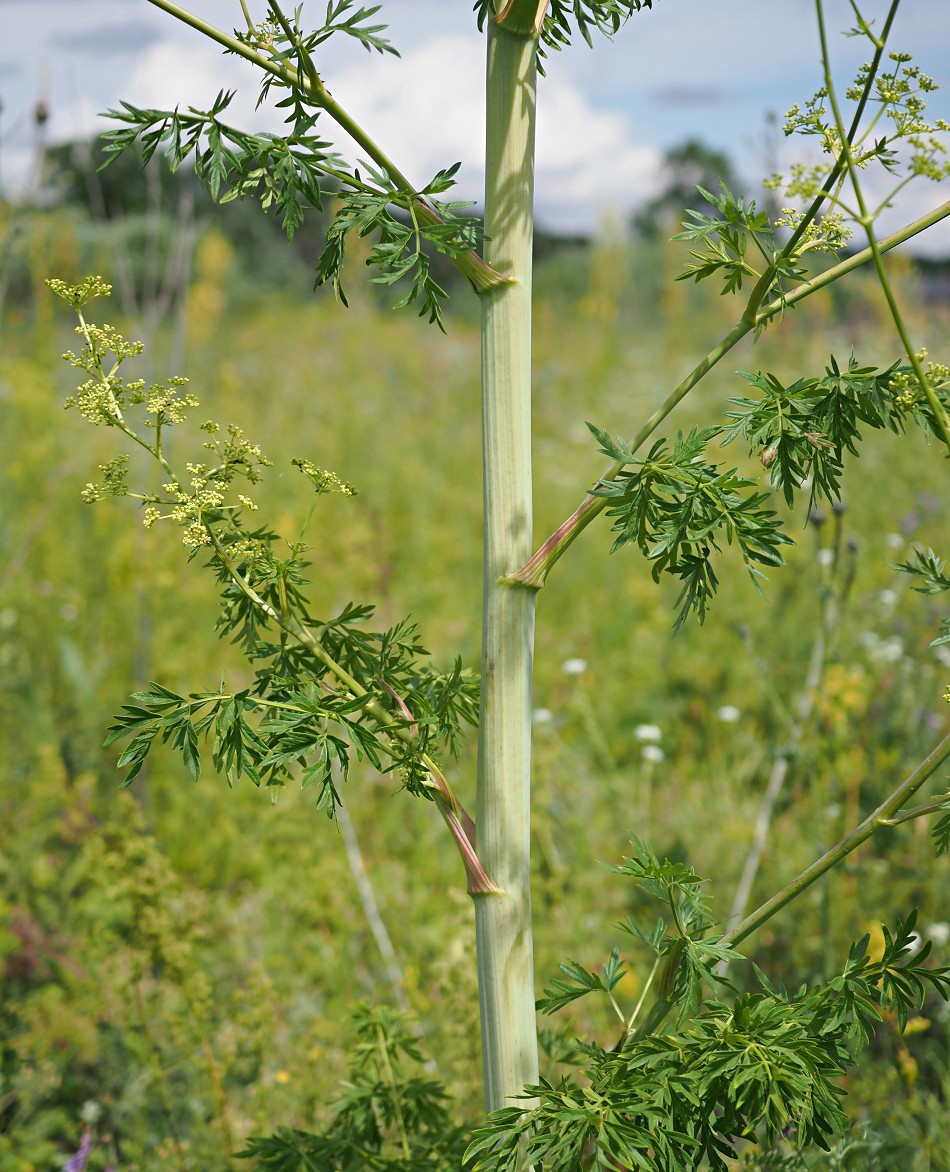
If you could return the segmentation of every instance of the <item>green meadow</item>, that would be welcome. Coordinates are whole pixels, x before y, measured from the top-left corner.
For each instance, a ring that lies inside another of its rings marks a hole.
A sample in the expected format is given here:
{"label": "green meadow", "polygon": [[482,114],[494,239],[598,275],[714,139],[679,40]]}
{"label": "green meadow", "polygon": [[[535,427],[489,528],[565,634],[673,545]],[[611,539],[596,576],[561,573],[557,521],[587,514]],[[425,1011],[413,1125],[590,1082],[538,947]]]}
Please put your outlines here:
{"label": "green meadow", "polygon": [[[132,500],[81,501],[81,489],[123,447],[62,407],[76,380],[58,355],[75,345],[70,317],[42,280],[98,272],[117,289],[92,315],[147,343],[138,370],[149,381],[184,372],[205,417],[240,426],[274,464],[254,496],[268,525],[307,544],[312,609],[330,617],[350,602],[374,604],[380,628],[411,615],[435,664],[479,667],[481,512],[477,302],[459,288],[443,336],[363,285],[353,258],[350,309],[311,292],[307,269],[276,240],[258,248],[260,270],[213,224],[193,223],[187,257],[167,298],[147,267],[170,256],[171,222],[97,225],[76,210],[2,207],[0,362],[0,1172],[60,1170],[88,1124],[97,1138],[89,1169],[212,1171],[250,1166],[229,1155],[283,1124],[318,1131],[341,1092],[359,1004],[408,1008],[431,1075],[445,1082],[457,1122],[472,1126],[481,1110],[473,911],[458,858],[433,805],[400,791],[399,777],[356,766],[343,792],[349,825],[329,821],[307,789],[258,790],[206,772],[194,784],[171,750],[157,750],[127,791],[104,732],[131,693],[154,679],[181,694],[253,682],[240,650],[215,635],[216,583],[170,525],[145,530]],[[691,620],[674,636],[676,584],[652,582],[649,564],[630,546],[611,556],[609,525],[601,517],[554,571],[538,602],[535,708],[534,904],[538,993],[567,957],[596,970],[618,945],[632,968],[618,991],[635,1003],[651,963],[615,925],[646,910],[627,881],[609,872],[637,836],[704,876],[716,913],[728,919],[766,789],[784,761],[751,898],[776,890],[856,824],[947,731],[950,650],[930,647],[947,608],[893,568],[920,547],[948,556],[947,463],[917,432],[871,435],[846,473],[841,511],[787,517],[795,544],[757,592],[729,545],[716,563],[721,585],[704,627]],[[536,539],[544,537],[577,505],[604,465],[584,421],[628,437],[726,329],[733,304],[673,277],[684,266],[686,246],[612,240],[554,248],[539,262],[534,330]],[[743,946],[770,979],[793,988],[839,971],[851,941],[919,908],[918,931],[940,965],[950,958],[950,883],[924,820],[878,835]],[[886,1019],[847,1086],[852,1149],[787,1167],[950,1170],[950,1014],[938,997],[902,1032]],[[727,356],[661,434],[724,420],[729,396],[747,393],[737,370],[770,370],[784,380],[823,372],[831,357],[885,367],[899,357],[877,285],[861,273],[833,294],[818,294]],[[610,1045],[617,1023],[590,998],[545,1020],[545,1076],[555,1079],[576,1035]],[[950,306],[928,301],[913,264],[891,261],[916,344],[945,360],[950,344]],[[316,502],[291,458],[333,470],[358,493]],[[461,800],[474,807],[475,734],[448,771]],[[763,465],[736,442],[722,457],[766,481]],[[198,432],[181,432],[175,460],[200,459]],[[752,973],[740,963],[731,974],[740,988]],[[393,949],[381,951],[377,912]]]}

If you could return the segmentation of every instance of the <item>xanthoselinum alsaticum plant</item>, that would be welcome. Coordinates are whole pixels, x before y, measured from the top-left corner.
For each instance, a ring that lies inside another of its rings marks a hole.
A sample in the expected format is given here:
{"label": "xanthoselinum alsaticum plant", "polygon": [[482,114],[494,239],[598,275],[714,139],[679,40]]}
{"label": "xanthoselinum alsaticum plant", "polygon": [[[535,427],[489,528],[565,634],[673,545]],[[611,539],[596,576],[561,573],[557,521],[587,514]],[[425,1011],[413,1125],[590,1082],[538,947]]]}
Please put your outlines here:
{"label": "xanthoselinum alsaticum plant", "polygon": [[[628,933],[655,954],[652,973],[637,1006],[623,1010],[614,994],[626,963],[617,949],[599,973],[567,961],[540,1004],[551,1012],[594,990],[608,994],[621,1024],[615,1045],[583,1045],[586,1078],[552,1086],[538,1077],[530,918],[530,689],[535,598],[553,566],[600,511],[614,518],[615,549],[628,544],[682,584],[675,624],[706,615],[718,584],[712,559],[721,544],[734,544],[755,582],[792,540],[770,499],[771,485],[792,505],[805,490],[811,504],[838,503],[845,457],[859,455],[862,432],[919,426],[940,445],[950,445],[948,372],[911,339],[884,262],[885,253],[950,215],[948,203],[879,240],[879,213],[915,178],[946,178],[941,121],[926,122],[924,99],[934,85],[905,55],[887,49],[899,2],[890,3],[879,29],[855,8],[857,35],[871,54],[840,101],[832,73],[821,0],[815,0],[825,75],[818,94],[789,112],[785,132],[818,144],[820,155],[769,181],[789,202],[776,219],[727,188],[701,193],[712,214],[691,213],[680,237],[691,245],[682,279],[720,279],[723,294],[741,298],[736,323],[627,441],[589,425],[611,464],[571,516],[531,553],[530,332],[534,117],[539,58],[596,29],[611,34],[646,4],[635,0],[481,0],[475,9],[488,41],[486,218],[484,225],[440,197],[456,183],[456,164],[417,188],[330,94],[317,65],[320,48],[330,36],[353,36],[372,52],[392,52],[374,9],[334,0],[315,30],[271,2],[257,22],[242,1],[245,29],[229,35],[167,0],[150,1],[259,68],[285,117],[284,133],[250,134],[223,121],[231,96],[221,93],[206,110],[141,110],[124,103],[109,139],[113,155],[139,142],[148,158],[162,148],[176,167],[189,160],[216,199],[256,198],[293,233],[308,209],[335,208],[315,277],[343,294],[342,267],[351,233],[372,238],[368,262],[378,283],[406,283],[401,301],[440,325],[443,291],[431,276],[429,249],[441,253],[463,273],[482,300],[485,505],[485,605],[479,723],[478,837],[438,766],[438,751],[456,749],[462,727],[475,721],[476,681],[458,665],[444,674],[429,669],[412,626],[368,634],[369,606],[355,604],[333,618],[315,614],[305,592],[306,550],[301,537],[280,558],[277,534],[254,523],[253,487],[268,461],[242,431],[205,423],[204,455],[176,471],[167,460],[161,434],[196,406],[177,378],[151,387],[123,382],[119,370],[138,348],[83,316],[86,303],[107,290],[99,279],[52,287],[78,311],[84,350],[67,358],[89,376],[73,400],[90,422],[114,427],[157,459],[166,478],[160,494],[132,491],[122,456],[105,465],[84,497],[137,496],[149,526],[168,519],[181,527],[190,558],[206,561],[222,585],[221,632],[236,637],[256,671],[253,687],[180,696],[157,684],[133,697],[109,735],[130,740],[120,760],[131,781],[157,738],[174,744],[194,777],[206,750],[218,771],[268,785],[299,777],[332,815],[352,753],[399,775],[405,788],[434,800],[460,848],[475,906],[488,1124],[473,1139],[467,1158],[479,1169],[564,1168],[719,1168],[744,1138],[823,1145],[844,1127],[836,1081],[883,1012],[893,1008],[902,1024],[928,984],[946,996],[947,971],[926,966],[928,948],[912,956],[913,914],[886,932],[883,958],[870,961],[867,939],[855,945],[837,978],[791,995],[760,974],[755,992],[730,999],[724,971],[753,932],[875,833],[947,809],[945,793],[914,808],[908,803],[950,756],[946,738],[860,823],[802,873],[725,932],[717,931],[691,868],[658,860],[644,843],[615,870],[661,901],[664,913],[652,928],[628,924]],[[893,362],[881,369],[833,354],[824,371],[787,383],[768,371],[751,370],[723,417],[671,439],[653,434],[694,387],[747,334],[759,341],[770,323],[863,264],[874,266],[898,337]],[[758,458],[764,482],[718,463],[713,447],[741,439]],[[351,491],[331,473],[301,457],[296,464],[317,494]],[[369,162],[350,166],[322,135],[328,123],[347,132]],[[941,590],[944,570],[935,555],[910,569]],[[871,205],[864,178],[875,167],[893,182]],[[839,260],[856,229],[868,246]],[[276,1145],[269,1168],[297,1167]],[[946,850],[946,815],[935,824],[937,849]],[[387,1168],[415,1167],[405,1149]]]}

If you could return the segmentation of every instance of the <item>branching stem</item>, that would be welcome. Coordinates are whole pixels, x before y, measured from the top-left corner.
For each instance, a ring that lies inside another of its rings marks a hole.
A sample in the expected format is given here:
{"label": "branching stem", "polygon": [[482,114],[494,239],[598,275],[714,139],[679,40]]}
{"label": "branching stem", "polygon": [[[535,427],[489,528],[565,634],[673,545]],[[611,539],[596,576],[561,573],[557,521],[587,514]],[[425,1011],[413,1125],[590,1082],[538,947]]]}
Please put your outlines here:
{"label": "branching stem", "polygon": [[891,794],[888,798],[850,833],[725,935],[722,941],[731,946],[735,946],[750,935],[782,908],[881,829],[891,827],[907,818],[896,817],[905,804],[937,770],[950,755],[950,735],[949,733]]}
{"label": "branching stem", "polygon": [[[724,935],[719,943],[734,948],[800,895],[825,874],[879,831],[946,807],[946,798],[899,814],[901,809],[950,756],[950,733],[936,746],[871,814],[860,823],[855,829]],[[634,1042],[653,1033],[662,1023],[673,1007],[673,1003],[661,995],[653,1004],[647,1016],[630,1040]]]}
{"label": "branching stem", "polygon": [[[727,335],[710,351],[649,418],[629,444],[631,451],[637,450],[706,374],[749,332],[764,325],[807,297],[874,259],[874,251],[868,247],[799,285],[795,289],[759,310],[752,321],[743,316]],[[608,505],[608,499],[588,495],[577,508],[542,544],[520,569],[504,578],[505,583],[537,590],[543,587],[551,569],[581,533]],[[877,243],[877,250],[881,255],[912,238],[950,215],[950,200]],[[601,475],[598,484],[614,480],[625,465],[615,461]]]}
{"label": "branching stem", "polygon": [[[274,59],[169,0],[147,0],[152,4],[276,78],[307,96],[314,105],[325,111],[405,193],[415,193],[416,189],[382,149],[330,94],[315,69],[305,69],[303,74],[288,62]],[[464,275],[479,295],[510,280],[492,269],[472,250],[447,258]],[[421,196],[414,194],[412,201],[420,218],[429,224],[442,224],[443,220],[436,210]],[[295,34],[276,5],[272,5],[276,14],[293,42]]]}

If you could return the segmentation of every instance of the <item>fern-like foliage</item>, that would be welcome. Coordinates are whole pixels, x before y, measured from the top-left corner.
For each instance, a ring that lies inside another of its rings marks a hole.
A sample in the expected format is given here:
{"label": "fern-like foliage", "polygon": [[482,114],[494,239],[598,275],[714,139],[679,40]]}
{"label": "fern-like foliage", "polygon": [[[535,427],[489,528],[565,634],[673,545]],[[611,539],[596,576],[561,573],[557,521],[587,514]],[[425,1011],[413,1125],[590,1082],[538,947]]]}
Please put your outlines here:
{"label": "fern-like foliage", "polygon": [[[580,1076],[526,1088],[539,1103],[527,1111],[517,1106],[496,1112],[474,1134],[466,1155],[475,1172],[514,1172],[526,1163],[550,1168],[627,1168],[655,1172],[692,1172],[702,1167],[724,1172],[736,1157],[738,1141],[752,1140],[789,1157],[812,1144],[823,1150],[846,1129],[840,1081],[887,1012],[893,1012],[903,1031],[910,1011],[921,1007],[928,988],[950,999],[950,969],[929,967],[929,944],[916,953],[916,912],[883,933],[884,949],[878,961],[868,958],[869,936],[854,944],[842,972],[827,983],[789,993],[756,969],[759,990],[738,995],[732,1003],[696,996],[700,987],[712,987],[717,961],[738,955],[712,938],[705,957],[689,950],[710,926],[697,875],[683,864],[660,861],[643,843],[635,843],[635,853],[616,869],[675,912],[675,922],[683,927],[691,916],[693,936],[679,936],[680,947],[669,948],[663,919],[651,933],[631,932],[673,963],[662,973],[658,995],[687,1010],[673,1033],[638,1036],[608,1050],[593,1043],[583,1044],[584,1070]],[[567,980],[554,980],[542,1008],[551,1013],[586,994],[615,988],[625,968],[616,949],[600,975],[571,962],[560,967]]]}
{"label": "fern-like foliage", "polygon": [[[763,568],[783,565],[781,546],[793,544],[758,480],[710,461],[706,454],[712,441],[719,439],[723,447],[742,437],[790,507],[807,485],[809,510],[822,502],[833,505],[840,500],[845,455],[857,455],[864,429],[902,432],[913,423],[929,438],[940,433],[932,407],[911,366],[897,361],[883,368],[861,365],[852,353],[844,366],[832,355],[822,376],[803,377],[786,386],[773,372],[739,372],[759,396],[730,396],[727,425],[693,429],[685,436],[679,433],[672,445],[661,437],[642,458],[629,444],[588,423],[601,451],[620,466],[614,478],[599,481],[590,492],[607,500],[615,536],[611,553],[632,542],[653,564],[654,581],[665,572],[681,580],[675,629],[694,613],[702,623],[719,585],[712,559],[722,540],[735,545],[756,587],[763,578]],[[924,580],[920,590],[932,594],[946,589],[943,563],[920,554],[914,563],[897,567]],[[939,403],[950,408],[950,368],[931,362],[927,373]],[[934,643],[950,642],[950,619]]]}
{"label": "fern-like foliage", "polygon": [[[724,444],[742,436],[769,472],[770,481],[779,488],[790,505],[803,482],[811,480],[810,507],[823,500],[831,505],[840,499],[840,483],[845,453],[857,454],[862,427],[899,433],[912,421],[930,437],[938,430],[931,407],[910,366],[898,361],[885,368],[862,366],[852,354],[843,368],[832,355],[822,376],[802,378],[787,386],[771,372],[740,372],[742,377],[759,392],[759,397],[733,397],[728,401],[736,409],[728,413],[732,422],[724,431]],[[934,381],[934,389],[943,406],[950,404],[950,379],[942,378]]]}
{"label": "fern-like foliage", "polygon": [[644,458],[638,458],[622,440],[612,438],[604,431],[588,424],[605,454],[624,465],[614,480],[601,481],[590,491],[608,500],[607,515],[615,518],[612,528],[616,534],[611,553],[632,541],[652,563],[655,582],[665,571],[682,581],[675,624],[677,630],[692,612],[703,622],[719,583],[710,559],[723,537],[729,545],[735,543],[754,583],[763,577],[761,567],[782,565],[781,546],[791,543],[774,511],[764,507],[769,495],[759,490],[755,480],[708,462],[705,453],[711,440],[721,434],[721,427],[695,428],[686,436],[679,434],[671,448],[665,439],[657,440]]}
{"label": "fern-like foliage", "polygon": [[[327,200],[339,201],[317,265],[315,285],[330,283],[346,305],[343,278],[346,238],[352,231],[363,238],[374,233],[377,239],[366,261],[376,272],[373,281],[387,285],[406,280],[409,286],[396,307],[418,304],[420,314],[444,329],[442,306],[446,293],[432,275],[426,245],[453,260],[474,251],[482,237],[479,219],[463,214],[468,203],[439,200],[454,183],[459,164],[441,170],[419,191],[402,189],[383,169],[365,165],[353,169],[315,129],[320,114],[302,105],[295,95],[286,135],[244,132],[221,119],[235,93],[221,91],[208,111],[141,109],[125,102],[107,115],[126,125],[105,135],[107,156],[111,159],[140,142],[146,163],[161,146],[174,169],[192,157],[196,173],[213,198],[223,203],[238,198],[257,198],[265,212],[274,210],[290,239],[309,210],[322,211]],[[418,201],[424,200],[433,214],[424,214]]]}
{"label": "fern-like foliage", "polygon": [[[929,548],[925,551],[915,550],[913,558],[894,567],[900,571],[920,580],[920,584],[912,587],[916,592],[928,595],[937,595],[950,589],[950,577],[946,573],[946,561],[938,556],[933,550]],[[944,618],[941,622],[939,635],[931,641],[931,647],[950,643],[950,618]]]}
{"label": "fern-like foliage", "polygon": [[[950,849],[950,812],[940,818],[934,825],[932,831],[937,856],[947,853]],[[940,808],[950,811],[950,797]]]}
{"label": "fern-like foliage", "polygon": [[[85,317],[86,304],[111,290],[99,277],[90,277],[75,287],[53,279],[49,286],[78,313],[84,345],[79,355],[69,351],[63,358],[86,377],[69,401],[91,425],[113,428],[154,457],[166,478],[159,491],[134,492],[127,483],[128,457],[120,456],[99,467],[103,482],[88,484],[82,495],[89,504],[108,496],[129,496],[141,502],[146,528],[168,521],[180,527],[190,558],[205,557],[220,586],[219,634],[239,645],[255,676],[251,686],[231,691],[223,685],[184,696],[156,681],[134,694],[109,729],[106,744],[128,741],[119,758],[127,786],[137,777],[156,742],[172,746],[195,781],[207,762],[232,783],[245,776],[257,785],[280,786],[296,775],[304,787],[316,786],[317,805],[331,816],[341,801],[337,781],[347,777],[352,752],[382,771],[396,770],[409,792],[445,801],[459,815],[443,778],[435,779],[441,754],[459,752],[462,729],[478,720],[478,680],[457,661],[447,673],[431,668],[414,624],[405,620],[384,631],[371,630],[372,606],[352,603],[331,617],[315,613],[309,599],[307,547],[301,539],[285,547],[275,531],[249,523],[257,504],[237,487],[258,485],[271,461],[233,425],[223,431],[213,420],[200,425],[206,462],[188,462],[179,476],[166,457],[163,438],[169,427],[180,427],[199,404],[193,395],[179,393],[188,380],[176,377],[146,388],[142,380],[126,381],[120,372],[124,362],[141,354],[141,344],[127,342],[112,326],[97,326]],[[352,496],[354,490],[331,472],[301,457],[292,461],[319,499],[329,493]]]}

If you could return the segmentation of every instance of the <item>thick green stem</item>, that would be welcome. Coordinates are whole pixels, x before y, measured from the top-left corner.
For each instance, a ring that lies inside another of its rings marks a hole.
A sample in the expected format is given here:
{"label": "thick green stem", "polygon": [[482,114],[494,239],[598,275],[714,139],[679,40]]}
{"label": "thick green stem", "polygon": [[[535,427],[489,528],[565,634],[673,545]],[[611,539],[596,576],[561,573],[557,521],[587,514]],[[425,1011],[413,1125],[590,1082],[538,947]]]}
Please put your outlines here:
{"label": "thick green stem", "polygon": [[[753,329],[761,327],[807,297],[874,259],[875,251],[869,247],[799,285],[796,289],[759,310],[752,321],[744,315],[714,349],[710,351],[649,418],[628,446],[634,451],[647,440],[659,425],[722,357]],[[537,590],[544,587],[549,571],[592,520],[607,507],[608,499],[588,495],[577,508],[542,544],[526,563],[505,579],[511,584]],[[950,200],[876,244],[877,253],[883,254],[950,216]],[[605,470],[598,483],[614,480],[624,465],[615,461]]]}
{"label": "thick green stem", "polygon": [[491,20],[488,33],[486,191],[486,226],[490,266],[513,276],[513,282],[489,293],[483,300],[482,347],[484,499],[484,581],[482,679],[477,817],[479,857],[500,892],[475,897],[479,985],[486,1106],[489,1112],[507,1105],[538,1077],[530,897],[530,736],[534,593],[505,585],[501,580],[525,561],[531,550],[530,358],[536,38],[511,35]]}

